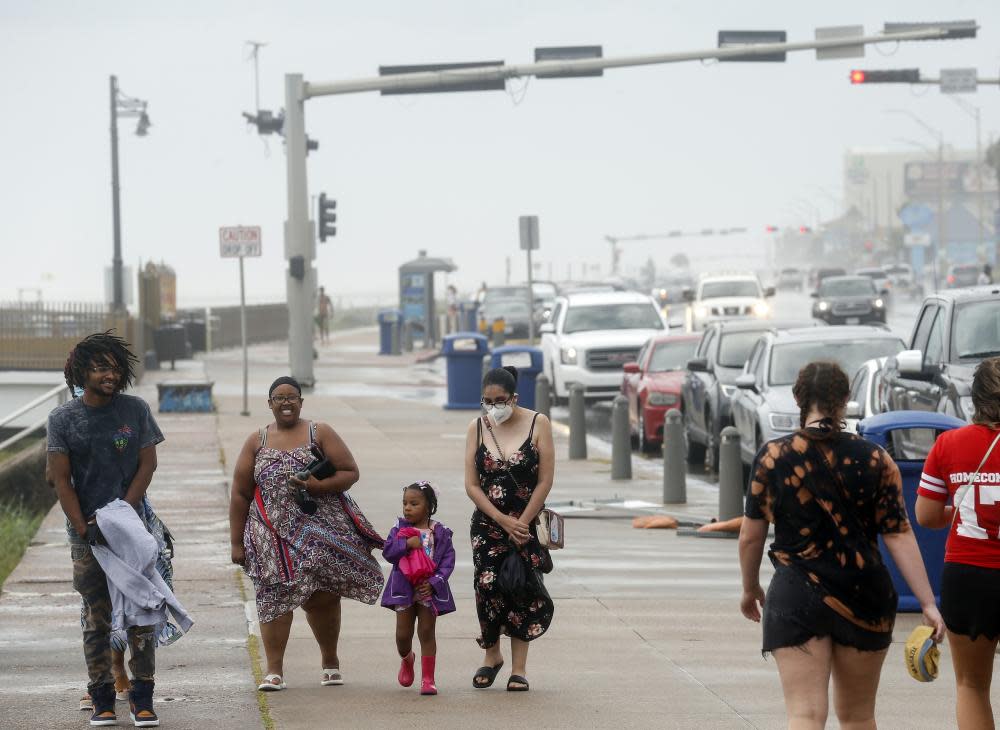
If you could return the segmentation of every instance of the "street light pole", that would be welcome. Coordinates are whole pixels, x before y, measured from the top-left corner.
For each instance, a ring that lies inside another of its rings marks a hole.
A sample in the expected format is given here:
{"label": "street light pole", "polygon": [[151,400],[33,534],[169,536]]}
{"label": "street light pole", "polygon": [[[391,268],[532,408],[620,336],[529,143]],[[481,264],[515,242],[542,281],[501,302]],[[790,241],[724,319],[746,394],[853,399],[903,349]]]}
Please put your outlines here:
{"label": "street light pole", "polygon": [[117,119],[118,115],[118,89],[116,76],[112,75],[110,79],[110,121],[112,181],[113,230],[112,289],[112,308],[115,313],[121,313],[125,308],[124,302],[120,218],[120,199],[119,176]]}

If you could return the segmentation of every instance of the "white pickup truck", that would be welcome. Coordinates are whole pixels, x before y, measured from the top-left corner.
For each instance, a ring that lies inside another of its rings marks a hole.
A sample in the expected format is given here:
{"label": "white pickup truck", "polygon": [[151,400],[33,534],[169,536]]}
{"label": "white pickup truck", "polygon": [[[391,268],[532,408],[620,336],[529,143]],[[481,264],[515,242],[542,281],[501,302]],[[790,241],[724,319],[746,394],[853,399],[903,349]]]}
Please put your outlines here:
{"label": "white pickup truck", "polygon": [[620,392],[624,363],[635,361],[641,348],[651,336],[667,331],[667,322],[651,297],[633,292],[575,293],[557,298],[550,321],[541,326],[541,348],[543,352],[544,371],[550,379],[555,403],[561,403],[568,399],[570,385],[583,384],[587,399],[612,398]]}

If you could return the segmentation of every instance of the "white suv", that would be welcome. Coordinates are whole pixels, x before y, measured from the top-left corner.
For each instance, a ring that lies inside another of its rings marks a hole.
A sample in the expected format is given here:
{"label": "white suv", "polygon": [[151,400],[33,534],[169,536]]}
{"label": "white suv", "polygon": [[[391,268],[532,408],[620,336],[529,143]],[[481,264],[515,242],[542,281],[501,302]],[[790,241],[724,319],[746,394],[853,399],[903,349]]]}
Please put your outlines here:
{"label": "white suv", "polygon": [[561,402],[568,398],[570,385],[583,384],[587,399],[612,398],[620,392],[624,363],[635,361],[640,349],[651,336],[665,332],[668,324],[652,298],[635,292],[576,293],[557,298],[550,321],[541,327],[544,371],[551,380],[555,402]]}
{"label": "white suv", "polygon": [[705,275],[699,280],[695,291],[687,290],[687,298],[691,303],[688,312],[688,329],[692,331],[703,329],[706,324],[713,321],[752,318],[767,318],[771,316],[771,306],[765,299],[774,295],[774,287],[763,288],[757,276],[751,273]]}

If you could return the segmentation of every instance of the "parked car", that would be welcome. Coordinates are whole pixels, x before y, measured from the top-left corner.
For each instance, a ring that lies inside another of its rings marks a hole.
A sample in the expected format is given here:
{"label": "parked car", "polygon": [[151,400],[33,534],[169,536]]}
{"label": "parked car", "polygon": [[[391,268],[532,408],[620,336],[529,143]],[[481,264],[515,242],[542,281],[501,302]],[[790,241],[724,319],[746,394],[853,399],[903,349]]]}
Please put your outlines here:
{"label": "parked car", "polygon": [[541,327],[541,348],[543,352],[544,370],[549,377],[555,402],[560,403],[568,398],[570,385],[577,384],[584,386],[586,398],[611,398],[620,392],[623,367],[627,362],[635,362],[640,350],[650,337],[664,333],[667,328],[666,321],[651,297],[633,292],[596,292],[557,297],[551,321]]}
{"label": "parked car", "polygon": [[823,324],[814,320],[744,320],[740,321],[715,322],[708,325],[702,334],[692,359],[688,361],[684,381],[681,388],[681,409],[684,415],[687,461],[692,464],[707,464],[713,471],[718,469],[718,446],[721,430],[731,423],[730,400],[736,389],[734,382],[742,372],[750,351],[762,333],[775,329],[805,327]]}
{"label": "parked car", "polygon": [[754,273],[704,274],[699,280],[695,291],[688,290],[686,297],[691,303],[689,310],[689,331],[696,331],[713,321],[749,318],[763,319],[771,316],[771,306],[765,299],[774,295],[774,288],[770,287],[765,290]]}
{"label": "parked car", "polygon": [[855,276],[864,276],[870,278],[879,294],[887,298],[891,292],[891,282],[887,273],[882,269],[878,267],[859,268],[855,272]]}
{"label": "parked car", "polygon": [[742,374],[734,381],[737,389],[731,403],[733,421],[740,434],[741,457],[744,464],[750,465],[761,446],[769,440],[800,428],[800,414],[792,393],[792,388],[801,368],[810,362],[818,360],[834,360],[849,374],[856,372],[863,362],[875,358],[894,355],[904,348],[903,342],[895,335],[881,327],[865,326],[794,329],[764,333],[755,344]]}
{"label": "parked car", "polygon": [[813,317],[824,320],[829,324],[843,324],[854,325],[866,323],[885,323],[886,317],[885,298],[878,293],[872,280],[865,276],[838,276],[824,279],[819,288],[812,296],[816,299],[812,308]]}
{"label": "parked car", "polygon": [[502,298],[495,296],[486,298],[479,308],[479,318],[486,323],[487,332],[491,331],[493,322],[499,318],[504,319],[505,335],[512,337],[527,337],[529,333],[529,319],[531,315],[527,299],[527,286],[520,291],[523,296]]}
{"label": "parked car", "polygon": [[958,264],[949,266],[945,279],[946,286],[949,288],[969,287],[977,285],[980,273],[982,272],[982,266],[978,264]]}
{"label": "parked car", "polygon": [[897,295],[904,293],[913,298],[918,296],[923,297],[923,287],[917,283],[914,273],[911,266],[903,263],[887,264],[883,268],[888,276],[892,289]]}
{"label": "parked car", "polygon": [[857,424],[862,420],[881,413],[882,375],[887,358],[883,357],[869,360],[864,362],[854,375],[851,381],[849,401],[845,418],[847,431],[857,432]]}
{"label": "parked car", "polygon": [[805,273],[801,269],[793,267],[787,267],[780,270],[776,279],[775,285],[778,290],[785,289],[789,289],[797,291],[802,291],[804,287]]}
{"label": "parked car", "polygon": [[975,366],[985,358],[1000,355],[1000,288],[996,285],[940,291],[924,299],[906,350],[886,362],[881,405],[884,411],[909,410],[938,411],[971,421],[973,409],[970,393],[971,383]]}
{"label": "parked car", "polygon": [[621,387],[622,394],[627,398],[629,406],[630,432],[633,437],[633,442],[643,452],[651,451],[662,444],[664,420],[667,409],[681,407],[680,392],[687,362],[692,356],[699,339],[697,335],[663,335],[650,338],[640,351],[636,361],[625,364]]}
{"label": "parked car", "polygon": [[810,270],[809,275],[809,285],[811,289],[816,290],[820,285],[824,279],[834,276],[842,276],[847,275],[846,269],[839,267],[833,267],[825,266],[823,267],[815,267]]}

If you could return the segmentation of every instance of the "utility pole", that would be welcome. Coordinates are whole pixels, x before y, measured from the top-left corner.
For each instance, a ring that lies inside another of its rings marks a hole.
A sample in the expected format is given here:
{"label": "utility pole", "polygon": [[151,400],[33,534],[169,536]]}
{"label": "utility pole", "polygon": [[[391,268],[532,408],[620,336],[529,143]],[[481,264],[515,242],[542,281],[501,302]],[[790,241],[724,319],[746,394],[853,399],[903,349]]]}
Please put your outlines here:
{"label": "utility pole", "polygon": [[285,111],[284,129],[287,177],[288,214],[284,232],[285,256],[290,263],[286,275],[286,292],[289,316],[289,363],[292,376],[306,388],[315,385],[313,363],[313,309],[316,292],[317,276],[312,264],[315,257],[315,248],[308,208],[308,192],[306,162],[306,140],[304,116],[305,87],[302,74],[287,74],[285,80]]}
{"label": "utility pole", "polygon": [[120,214],[120,198],[117,119],[118,115],[118,90],[116,76],[112,75],[110,79],[110,102],[111,122],[110,126],[111,144],[112,188],[113,223],[112,296],[112,308],[115,313],[120,313],[125,309],[124,300],[122,274],[122,260]]}

